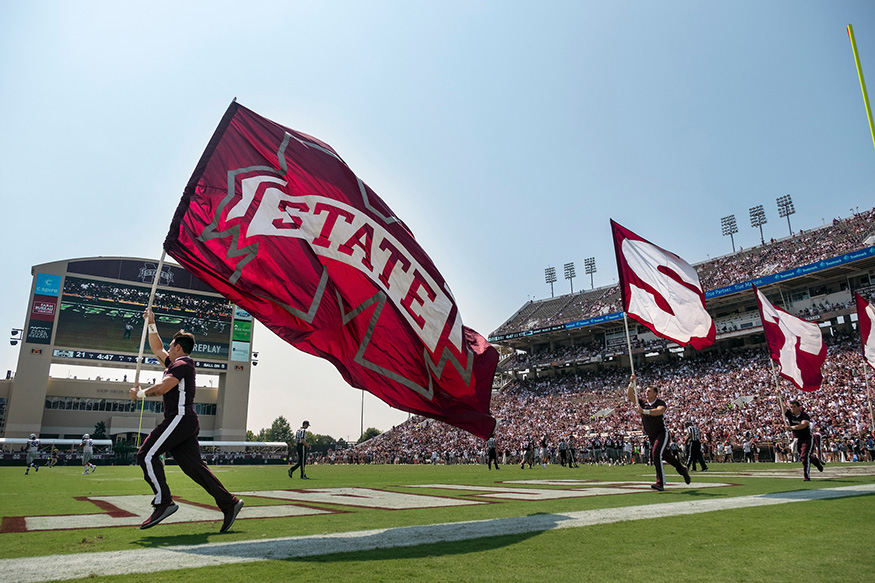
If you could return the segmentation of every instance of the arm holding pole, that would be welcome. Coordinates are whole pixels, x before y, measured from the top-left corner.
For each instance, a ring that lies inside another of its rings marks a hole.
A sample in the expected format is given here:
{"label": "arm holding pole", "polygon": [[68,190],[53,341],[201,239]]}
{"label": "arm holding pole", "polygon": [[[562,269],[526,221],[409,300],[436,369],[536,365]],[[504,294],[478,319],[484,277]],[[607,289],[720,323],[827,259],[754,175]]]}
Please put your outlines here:
{"label": "arm holding pole", "polygon": [[[142,399],[148,396],[159,396],[164,394],[178,385],[179,380],[171,375],[164,377],[161,381],[146,389],[141,388],[138,381],[134,387],[130,388],[129,393],[131,400]],[[144,313],[144,319],[148,333],[150,348],[157,359],[161,362],[165,362],[170,355],[164,348],[163,343],[154,322],[154,315],[151,308],[147,308]]]}
{"label": "arm holding pole", "polygon": [[[139,379],[143,358],[145,341],[148,332],[149,337],[154,335],[149,331],[150,324],[144,315],[144,322],[139,349],[134,380],[134,387],[130,389],[131,396],[131,400],[141,399],[141,403],[137,436],[136,446],[139,450],[145,397],[147,396],[146,390],[141,389],[139,385]],[[161,343],[160,336],[158,336],[152,312],[152,306],[158,283],[163,267],[166,255],[166,251],[162,251],[161,257],[157,266],[145,312],[152,315],[151,322],[151,326],[155,331],[154,336],[158,337],[156,342]],[[165,362],[165,359],[158,358],[161,363]],[[152,346],[152,340],[150,337],[150,349]],[[165,392],[173,387],[168,387]],[[156,352],[156,357],[160,356]],[[164,379],[161,384],[168,379]],[[163,343],[161,347],[163,352]]]}
{"label": "arm holding pole", "polygon": [[785,427],[789,428],[789,423],[787,419],[786,412],[786,407],[783,399],[779,391],[778,378],[775,369],[774,362],[770,356],[769,358],[771,373],[775,387],[775,394],[777,395],[781,412],[781,417],[785,426]]}
{"label": "arm holding pole", "polygon": [[156,358],[160,363],[164,363],[169,355],[163,344],[155,323],[155,317],[151,307],[147,307],[144,313],[144,320],[146,325],[150,349]]}
{"label": "arm holding pole", "polygon": [[627,388],[627,397],[628,401],[634,404],[637,404],[637,398],[635,394],[636,381],[636,377],[634,373],[631,374],[629,384]]}
{"label": "arm holding pole", "polygon": [[627,398],[635,407],[638,414],[642,415],[646,414],[644,409],[642,408],[635,392],[637,377],[633,372],[630,377],[630,381],[627,390]]}
{"label": "arm holding pole", "polygon": [[[144,314],[144,322],[139,349],[134,381],[135,386],[139,384],[139,380],[144,352],[144,348],[147,334],[151,336],[148,332],[149,323],[146,319]],[[163,251],[157,267],[146,308],[147,313],[152,313],[152,306],[158,283],[163,267],[167,251]],[[153,314],[151,324],[155,324]],[[150,337],[150,349],[152,345],[152,341]],[[165,361],[159,358],[160,363]],[[160,336],[157,341],[160,342]]]}

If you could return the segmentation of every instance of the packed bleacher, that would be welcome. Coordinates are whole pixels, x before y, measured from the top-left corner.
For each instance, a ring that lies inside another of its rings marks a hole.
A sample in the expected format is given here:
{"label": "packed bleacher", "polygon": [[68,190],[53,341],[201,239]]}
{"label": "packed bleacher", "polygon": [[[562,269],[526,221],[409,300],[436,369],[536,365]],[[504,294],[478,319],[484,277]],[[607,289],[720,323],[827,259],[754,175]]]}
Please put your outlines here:
{"label": "packed bleacher", "polygon": [[[64,286],[64,309],[85,318],[91,310],[91,306],[98,306],[106,308],[124,308],[121,317],[126,319],[135,327],[142,325],[141,310],[149,301],[150,289],[114,283],[67,277]],[[223,334],[230,323],[232,306],[228,301],[182,293],[157,290],[153,299],[153,308],[159,316],[159,321],[166,316],[174,316],[173,324],[193,333],[198,336],[207,336],[213,331]]]}
{"label": "packed bleacher", "polygon": [[[65,297],[116,304],[132,304],[138,307],[145,306],[148,302],[150,293],[148,289],[115,283],[86,280],[70,277],[65,281],[64,292]],[[171,313],[194,314],[200,318],[210,319],[221,318],[228,319],[231,315],[231,305],[228,301],[182,293],[166,292],[157,290],[152,304],[157,308]]]}
{"label": "packed bleacher", "polygon": [[[862,360],[857,337],[830,339],[828,357],[823,368],[824,384],[815,394],[802,393],[781,379],[776,390],[765,348],[699,355],[694,359],[648,364],[637,370],[640,390],[652,385],[669,405],[666,421],[673,438],[682,440],[686,421],[699,425],[713,461],[719,444],[741,454],[746,441],[754,441],[760,448],[789,443],[790,437],[784,426],[778,399],[800,398],[822,436],[826,451],[849,440],[863,442],[871,432]],[[625,367],[565,377],[516,381],[492,397],[492,414],[499,420],[496,435],[503,458],[518,464],[522,445],[530,436],[537,441],[546,438],[554,462],[558,442],[571,440],[580,451],[579,458],[583,461],[612,461],[607,452],[601,460],[592,459],[593,441],[630,442],[637,453],[642,449],[641,420],[624,397],[629,373]],[[416,417],[359,446],[363,456],[376,463],[483,463],[485,441],[439,421]]]}
{"label": "packed bleacher", "polygon": [[[865,241],[873,235],[874,208],[843,219],[835,219],[830,224],[751,248],[694,265],[704,290],[716,289],[735,283],[747,281],[837,256],[866,246]],[[619,286],[605,288],[528,302],[514,316],[493,332],[492,336],[508,334],[581,320],[617,312],[621,310]]]}
{"label": "packed bleacher", "polygon": [[[781,379],[776,389],[766,348],[746,348],[699,353],[687,358],[677,357],[636,367],[640,390],[653,385],[670,405],[666,421],[673,438],[682,441],[687,421],[702,428],[706,453],[711,461],[754,460],[765,447],[771,460],[788,461],[791,436],[784,426],[779,399],[800,398],[815,422],[815,430],[822,433],[826,460],[875,459],[875,452],[868,448],[873,434],[858,337],[833,336],[826,339],[830,350],[823,369],[824,385],[815,393],[805,395]],[[499,421],[496,431],[501,460],[519,464],[524,441],[546,441],[548,462],[556,461],[560,441],[575,449],[578,461],[594,463],[648,460],[640,418],[624,397],[630,370],[604,367],[571,375],[514,380],[492,396],[491,412]],[[750,280],[833,257],[873,244],[875,208],[812,230],[696,265],[705,291]],[[376,463],[484,463],[485,441],[441,422],[416,416],[409,421],[357,447],[358,458]],[[620,311],[619,288],[615,286],[527,303],[492,336],[540,328]],[[511,354],[499,363],[498,373],[547,367],[558,362],[598,362],[606,351],[604,343],[585,343]],[[799,315],[816,319],[818,315],[853,308],[853,302],[832,305],[825,301],[805,307]],[[760,324],[741,320],[755,314],[742,314],[715,321],[719,331],[724,332]],[[856,290],[875,301],[875,286]],[[653,348],[664,352],[669,343],[656,338]]]}

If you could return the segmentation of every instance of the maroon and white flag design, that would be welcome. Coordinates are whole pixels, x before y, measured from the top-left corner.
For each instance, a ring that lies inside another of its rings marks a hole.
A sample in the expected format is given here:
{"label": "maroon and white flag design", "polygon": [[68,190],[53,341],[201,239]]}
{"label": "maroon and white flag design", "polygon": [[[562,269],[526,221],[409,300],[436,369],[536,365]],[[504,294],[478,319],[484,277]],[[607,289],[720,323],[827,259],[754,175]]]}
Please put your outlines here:
{"label": "maroon and white flag design", "polygon": [[678,256],[653,244],[611,220],[612,230],[624,311],[631,317],[648,328],[659,336],[673,341],[680,345],[690,345],[698,350],[714,344],[717,330],[705,307],[705,298],[697,273],[688,263]]}
{"label": "maroon and white flag design", "polygon": [[491,386],[498,358],[497,351],[480,334],[464,326],[449,286],[405,225],[375,193],[359,179],[331,147],[317,139],[267,120],[235,102],[230,105],[187,185],[164,245],[167,253],[194,274],[248,312],[296,348],[330,361],[350,385],[370,392],[394,407],[444,421],[486,439],[496,423],[489,413]]}
{"label": "maroon and white flag design", "polygon": [[754,286],[764,331],[772,360],[778,363],[780,375],[790,381],[802,391],[811,392],[820,388],[822,381],[821,368],[825,360],[827,350],[819,327],[816,323],[808,322],[772,305],[760,290]]}
{"label": "maroon and white flag design", "polygon": [[855,296],[858,316],[858,327],[861,338],[862,355],[871,368],[875,368],[875,334],[873,334],[873,322],[875,322],[875,306],[863,298],[860,294],[855,292]]}

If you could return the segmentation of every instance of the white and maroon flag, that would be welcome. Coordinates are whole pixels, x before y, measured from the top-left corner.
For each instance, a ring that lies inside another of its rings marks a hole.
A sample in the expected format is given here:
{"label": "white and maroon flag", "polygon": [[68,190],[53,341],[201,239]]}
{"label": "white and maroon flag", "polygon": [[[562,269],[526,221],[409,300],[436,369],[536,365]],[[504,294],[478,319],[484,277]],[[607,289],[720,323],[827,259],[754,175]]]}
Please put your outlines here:
{"label": "white and maroon flag", "polygon": [[825,360],[827,350],[819,327],[816,323],[808,322],[772,305],[760,290],[754,286],[764,331],[772,360],[778,363],[781,376],[790,381],[802,391],[811,392],[820,388],[822,381],[821,368]]}
{"label": "white and maroon flag", "polygon": [[683,345],[691,345],[698,350],[714,344],[717,329],[706,309],[704,294],[696,271],[680,257],[653,244],[611,220],[612,230],[624,311],[631,317],[651,330],[657,335]]}
{"label": "white and maroon flag", "polygon": [[489,413],[491,386],[498,358],[497,351],[480,334],[464,326],[449,286],[412,234],[375,193],[361,181],[330,146],[314,138],[267,120],[235,102],[228,108],[187,185],[163,246],[181,265],[247,311],[296,348],[330,361],[350,385],[369,391],[393,407],[445,421],[486,439],[496,423]]}
{"label": "white and maroon flag", "polygon": [[862,354],[867,363],[873,368],[875,368],[875,334],[873,334],[873,322],[875,322],[875,306],[863,298],[860,294],[855,292],[858,320],[858,327],[861,337]]}

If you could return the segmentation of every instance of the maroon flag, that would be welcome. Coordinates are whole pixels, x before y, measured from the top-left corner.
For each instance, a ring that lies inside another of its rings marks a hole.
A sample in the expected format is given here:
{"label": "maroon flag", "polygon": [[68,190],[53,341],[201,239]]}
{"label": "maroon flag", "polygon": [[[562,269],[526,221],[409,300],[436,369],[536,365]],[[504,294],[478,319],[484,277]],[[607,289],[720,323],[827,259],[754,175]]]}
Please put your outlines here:
{"label": "maroon flag", "polygon": [[754,287],[758,303],[764,331],[772,360],[778,363],[780,375],[790,381],[802,391],[811,392],[820,388],[822,381],[821,368],[825,360],[827,349],[818,325],[791,315],[785,311],[772,305],[760,290]]}
{"label": "maroon flag", "polygon": [[871,368],[875,368],[875,334],[873,334],[873,321],[875,321],[875,307],[869,302],[864,299],[860,294],[855,292],[855,296],[858,316],[858,327],[861,338],[862,355]]}
{"label": "maroon flag", "polygon": [[211,139],[184,192],[165,243],[166,252],[202,280],[239,305],[296,348],[330,361],[350,385],[370,392],[394,407],[445,421],[486,439],[496,424],[488,409],[498,353],[480,334],[464,326],[448,284],[410,232],[379,197],[359,179],[331,147],[314,138],[267,120],[235,102],[231,104]]}
{"label": "maroon flag", "polygon": [[683,345],[691,345],[698,350],[714,344],[716,336],[716,328],[705,307],[705,297],[696,271],[680,257],[653,244],[611,220],[624,311],[631,317],[651,330],[657,335]]}

